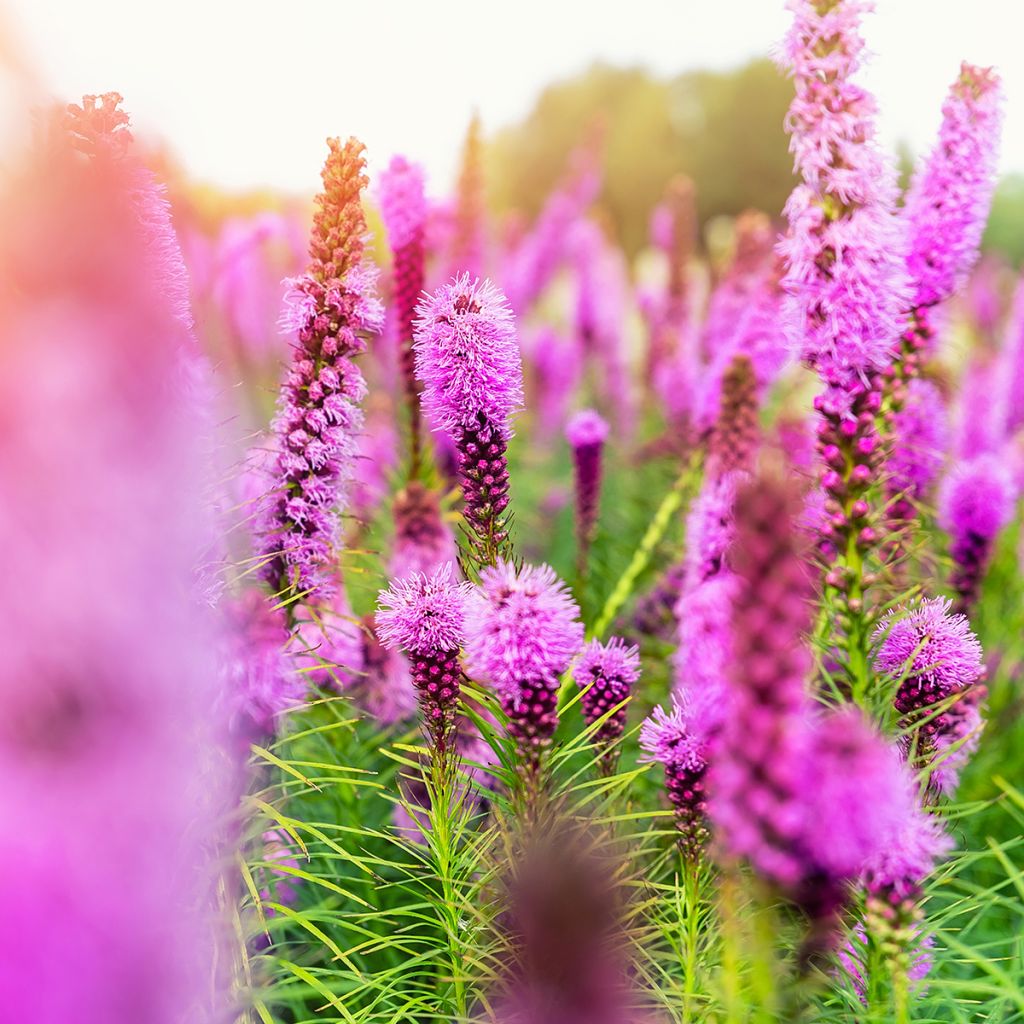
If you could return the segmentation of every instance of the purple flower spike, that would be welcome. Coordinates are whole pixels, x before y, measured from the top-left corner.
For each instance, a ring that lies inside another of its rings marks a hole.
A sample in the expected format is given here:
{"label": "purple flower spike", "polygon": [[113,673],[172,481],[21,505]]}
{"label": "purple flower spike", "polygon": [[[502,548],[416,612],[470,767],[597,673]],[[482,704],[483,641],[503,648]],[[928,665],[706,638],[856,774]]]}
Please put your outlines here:
{"label": "purple flower spike", "polygon": [[589,550],[596,530],[602,474],[602,457],[604,444],[609,431],[608,423],[595,411],[587,409],[575,414],[566,425],[566,437],[572,447],[574,462],[576,501],[577,564],[580,575],[585,571]]}
{"label": "purple flower spike", "polygon": [[703,731],[687,706],[673,699],[671,712],[666,712],[662,707],[655,707],[651,715],[641,726],[640,741],[642,760],[660,762],[664,768],[666,789],[674,811],[680,846],[688,859],[697,859],[708,837],[706,817],[706,777],[708,765],[708,752]]}
{"label": "purple flower spike", "polygon": [[939,524],[951,537],[950,552],[954,565],[951,583],[958,596],[955,611],[968,613],[976,601],[997,535],[1012,517],[1014,497],[1013,482],[1008,469],[996,454],[986,454],[957,466],[945,478],[939,492]]}
{"label": "purple flower spike", "polygon": [[419,573],[392,582],[390,588],[380,594],[376,620],[378,639],[389,649],[401,648],[409,654],[413,677],[426,726],[438,751],[443,754],[455,718],[463,673],[457,657],[465,635],[465,615],[468,584],[454,581],[450,565],[445,564],[429,576]]}
{"label": "purple flower spike", "polygon": [[509,720],[509,728],[532,765],[538,760],[541,749],[549,743],[557,724],[557,700],[558,678],[581,647],[584,631],[573,596],[550,567],[525,565],[517,571],[512,563],[501,562],[482,571],[480,585],[470,595],[466,616],[466,655],[471,674],[496,686]]}
{"label": "purple flower spike", "polygon": [[338,531],[337,506],[352,472],[356,442],[362,423],[361,401],[367,391],[361,373],[350,358],[365,350],[362,334],[381,330],[383,311],[374,295],[375,271],[362,259],[366,243],[366,226],[359,195],[366,182],[362,145],[352,138],[344,144],[329,139],[330,152],[322,173],[324,190],[319,196],[310,243],[311,265],[304,275],[292,281],[281,323],[295,335],[293,362],[282,386],[274,429],[277,441],[275,485],[266,502],[261,530],[265,562],[263,574],[275,591],[290,590],[310,598],[329,596],[337,586],[333,563]]}
{"label": "purple flower spike", "polygon": [[393,507],[395,534],[390,566],[391,576],[401,578],[416,572],[427,573],[444,564],[457,565],[457,549],[454,534],[449,526],[443,519],[436,494],[416,481],[412,481],[395,496]]}
{"label": "purple flower spike", "polygon": [[[968,757],[982,725],[977,707],[985,689],[977,683],[983,675],[982,649],[965,616],[951,613],[948,599],[925,600],[910,610],[892,612],[883,619],[876,632],[875,669],[899,681],[894,703],[908,729],[913,728],[917,763],[930,767],[932,785],[940,791],[948,792],[955,788],[960,769]],[[958,695],[957,701],[937,715],[936,705]]]}
{"label": "purple flower spike", "polygon": [[[605,644],[595,639],[584,646],[575,664],[573,674],[577,685],[584,690],[581,699],[582,712],[586,722],[591,725],[610,712],[609,716],[593,735],[593,741],[600,747],[608,747],[622,736],[625,729],[627,706],[632,690],[640,675],[639,649],[635,646],[627,646],[620,638],[614,637]],[[614,759],[608,756],[612,751],[606,751],[602,764],[609,768],[614,766]]]}
{"label": "purple flower spike", "polygon": [[474,544],[480,565],[493,565],[507,544],[508,473],[505,447],[512,434],[510,419],[523,405],[522,368],[512,312],[503,295],[489,282],[473,281],[465,274],[420,302],[416,331],[416,375],[423,384],[423,407],[431,424],[452,434],[458,451],[466,518],[475,535]]}
{"label": "purple flower spike", "polygon": [[992,68],[980,68],[964,62],[943,106],[943,120],[936,145],[915,174],[903,211],[909,234],[908,267],[914,287],[913,306],[929,307],[951,296],[975,263],[995,186],[1001,122],[1001,84]]}

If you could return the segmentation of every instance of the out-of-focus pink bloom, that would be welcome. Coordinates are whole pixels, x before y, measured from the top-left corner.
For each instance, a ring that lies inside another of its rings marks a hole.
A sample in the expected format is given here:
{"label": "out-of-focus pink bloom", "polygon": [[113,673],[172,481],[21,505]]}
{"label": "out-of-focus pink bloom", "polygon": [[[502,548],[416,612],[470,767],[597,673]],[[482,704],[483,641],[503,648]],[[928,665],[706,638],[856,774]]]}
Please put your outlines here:
{"label": "out-of-focus pink bloom", "polygon": [[886,466],[887,471],[886,488],[894,504],[891,510],[897,518],[911,518],[915,506],[927,497],[939,473],[947,451],[948,439],[945,404],[937,387],[929,381],[915,379],[908,385],[906,402],[895,415],[893,425],[893,445]]}
{"label": "out-of-focus pink bloom", "polygon": [[603,447],[609,431],[608,423],[594,410],[581,410],[571,418],[566,427],[566,436],[571,446],[573,455],[576,504],[577,559],[580,570],[585,570],[590,545],[596,532],[603,470]]}
{"label": "out-of-focus pink bloom", "polygon": [[[0,817],[9,824],[0,837],[0,891],[6,922],[0,937],[0,981],[6,1017],[41,1023],[221,1021],[229,1009],[216,964],[227,962],[221,925],[208,901],[221,853],[230,855],[219,825],[234,795],[227,791],[234,774],[216,654],[220,631],[212,609],[194,595],[193,573],[207,543],[201,487],[205,440],[175,386],[182,353],[191,343],[184,313],[158,266],[160,249],[134,203],[134,173],[116,159],[95,159],[87,169],[56,131],[44,153],[19,170],[14,153],[0,201],[0,511],[7,573],[22,593],[5,607],[0,633],[3,648]],[[97,117],[115,116],[115,105],[88,98]]]}
{"label": "out-of-focus pink bloom", "polygon": [[974,265],[995,187],[1001,122],[1001,90],[999,78],[991,68],[985,69],[962,62],[959,75],[944,103],[942,125],[935,147],[918,168],[907,195],[903,213],[908,233],[908,267],[913,289],[912,306],[925,308],[950,297]]}
{"label": "out-of-focus pink bloom", "polygon": [[305,603],[296,610],[296,629],[290,648],[293,661],[309,684],[343,690],[347,690],[359,679],[363,669],[363,639],[360,626],[349,605],[343,587],[338,587],[331,597],[315,605]]}
{"label": "out-of-focus pink bloom", "polygon": [[457,572],[458,555],[455,537],[450,525],[444,521],[436,494],[417,481],[412,481],[396,495],[393,507],[395,534],[389,566],[392,578],[400,579],[417,572],[428,574],[445,563]]}
{"label": "out-of-focus pink bloom", "polygon": [[585,721],[589,724],[595,723],[605,715],[610,715],[598,728],[593,737],[594,742],[600,745],[609,744],[622,736],[625,728],[627,705],[632,689],[640,675],[639,649],[635,646],[628,647],[619,637],[613,637],[606,643],[594,640],[584,646],[573,667],[573,677],[582,690],[581,705]]}
{"label": "out-of-focus pink bloom", "polygon": [[1012,516],[1015,496],[1012,477],[1003,459],[993,454],[986,454],[954,466],[941,484],[939,496],[939,524],[949,533],[951,541],[950,552],[954,565],[951,582],[958,595],[957,611],[964,612],[970,609],[977,598],[996,538]]}
{"label": "out-of-focus pink bloom", "polygon": [[537,422],[536,435],[540,441],[548,440],[559,432],[566,420],[566,412],[575,395],[582,374],[584,354],[576,337],[562,337],[551,327],[542,324],[533,336],[531,344],[536,393],[533,404],[536,410]]}
{"label": "out-of-focus pink bloom", "polygon": [[1010,438],[1024,426],[1024,276],[1019,280],[1015,293],[1012,308],[1007,323],[1006,334],[1000,358],[1000,376],[1004,381],[1005,398],[1002,403],[1006,419],[1003,433]]}

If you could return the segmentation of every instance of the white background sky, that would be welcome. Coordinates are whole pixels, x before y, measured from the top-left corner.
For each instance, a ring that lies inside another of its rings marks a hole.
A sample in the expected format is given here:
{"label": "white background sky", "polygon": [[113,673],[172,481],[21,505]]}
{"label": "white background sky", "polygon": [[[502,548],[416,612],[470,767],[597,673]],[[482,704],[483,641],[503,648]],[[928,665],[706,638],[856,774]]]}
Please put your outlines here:
{"label": "white background sky", "polygon": [[[367,144],[372,169],[399,151],[422,161],[437,192],[450,184],[466,123],[474,106],[490,130],[524,116],[545,84],[572,75],[597,60],[623,65],[641,64],[665,76],[696,67],[724,69],[770,51],[789,25],[781,0],[477,0],[38,0],[0,0],[9,32],[49,93],[72,99],[86,92],[120,91],[138,132],[163,136],[192,175],[232,188],[267,185],[303,192],[315,189],[325,136],[355,134]],[[873,59],[863,80],[881,100],[883,138],[892,147],[902,138],[918,153],[927,147],[937,128],[942,97],[963,59],[1000,68],[1007,98],[1002,169],[1024,171],[1024,0],[877,0],[877,12],[864,22]]]}

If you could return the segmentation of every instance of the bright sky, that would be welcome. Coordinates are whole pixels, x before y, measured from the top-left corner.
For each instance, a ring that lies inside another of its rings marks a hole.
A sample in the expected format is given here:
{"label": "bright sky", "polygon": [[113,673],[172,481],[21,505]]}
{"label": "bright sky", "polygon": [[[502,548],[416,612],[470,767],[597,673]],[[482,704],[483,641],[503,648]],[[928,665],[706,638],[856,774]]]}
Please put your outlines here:
{"label": "bright sky", "polygon": [[[138,132],[162,135],[193,175],[231,188],[268,184],[301,192],[315,189],[326,135],[358,135],[368,147],[372,169],[399,151],[424,162],[436,192],[450,185],[466,121],[475,105],[490,129],[524,116],[545,84],[576,73],[597,59],[621,65],[640,64],[665,75],[696,67],[729,68],[770,50],[789,24],[782,0],[525,0],[499,4],[473,0],[73,0],[0,0],[18,45],[48,91],[68,100],[87,92],[120,91]],[[877,12],[867,18],[865,29],[874,58],[863,81],[877,93],[883,110],[882,132],[888,145],[905,138],[916,153],[927,147],[937,128],[942,97],[963,59],[997,66],[1004,77],[1007,100],[1003,170],[1024,171],[1024,62],[1020,58],[1024,13],[1023,0],[877,0]]]}

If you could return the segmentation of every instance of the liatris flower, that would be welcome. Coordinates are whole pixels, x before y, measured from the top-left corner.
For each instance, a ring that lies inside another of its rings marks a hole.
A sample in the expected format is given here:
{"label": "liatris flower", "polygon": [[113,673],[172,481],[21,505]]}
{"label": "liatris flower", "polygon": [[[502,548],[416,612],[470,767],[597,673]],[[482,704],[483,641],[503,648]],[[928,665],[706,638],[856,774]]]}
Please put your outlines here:
{"label": "liatris flower", "polygon": [[943,106],[943,121],[935,148],[918,168],[909,190],[903,212],[908,234],[907,264],[913,288],[911,304],[912,319],[908,356],[928,347],[934,334],[927,319],[927,309],[949,298],[963,281],[978,257],[979,246],[995,187],[1001,122],[999,78],[993,70],[962,63],[959,75]]}
{"label": "liatris flower", "polygon": [[888,473],[886,489],[891,501],[889,512],[893,519],[907,520],[913,517],[915,507],[927,497],[943,463],[948,443],[945,404],[937,387],[931,382],[918,379],[911,382],[907,390],[907,397],[901,409],[893,416],[893,447],[886,465]]}
{"label": "liatris flower", "polygon": [[512,433],[509,419],[523,404],[522,370],[512,313],[502,294],[488,282],[473,281],[465,274],[420,302],[416,332],[416,375],[424,385],[423,402],[425,412],[434,426],[451,432],[457,447],[467,519],[480,565],[492,565],[508,545],[508,478],[506,447]]}
{"label": "liatris flower", "polygon": [[667,794],[674,811],[680,846],[687,857],[696,861],[708,838],[706,791],[706,778],[710,755],[709,746],[712,734],[702,716],[686,703],[673,698],[671,712],[666,712],[662,707],[655,707],[650,717],[642,724],[640,735],[641,759],[648,762],[657,762],[663,764]]}
{"label": "liatris flower", "polygon": [[866,634],[864,555],[879,542],[866,495],[878,469],[880,446],[874,420],[883,402],[877,376],[889,360],[909,302],[901,227],[895,215],[896,177],[876,146],[875,99],[852,79],[860,65],[863,43],[858,33],[859,17],[868,7],[859,0],[840,0],[824,5],[808,0],[793,0],[794,22],[785,42],[785,55],[792,69],[796,94],[787,119],[795,165],[803,180],[786,203],[790,232],[779,248],[787,264],[783,286],[788,295],[785,312],[790,334],[806,361],[817,369],[825,387],[814,403],[820,415],[819,444],[824,466],[822,485],[827,494],[828,532],[822,537],[821,552],[827,561],[839,560],[825,582],[834,591],[846,622],[844,644],[854,694],[863,690]]}
{"label": "liatris flower", "polygon": [[223,683],[231,715],[231,733],[247,750],[250,743],[265,743],[276,736],[282,716],[304,702],[309,687],[286,650],[289,634],[284,614],[259,589],[251,588],[237,598],[223,603],[227,627],[222,662]]}
{"label": "liatris flower", "polygon": [[997,455],[988,454],[960,464],[949,473],[941,485],[939,496],[939,524],[951,537],[950,552],[954,565],[951,583],[957,595],[956,611],[967,613],[976,602],[996,537],[1012,516],[1014,495],[1010,474]]}
{"label": "liatris flower", "polygon": [[417,707],[416,690],[413,683],[409,661],[400,651],[391,649],[381,643],[376,631],[373,616],[366,616],[362,621],[363,644],[362,657],[362,674],[353,687],[354,696],[370,715],[383,725],[388,726],[412,717]]}
{"label": "liatris flower", "polygon": [[381,592],[376,620],[377,633],[382,643],[390,649],[401,648],[409,654],[413,677],[426,726],[436,749],[443,757],[455,718],[460,691],[462,672],[458,657],[465,633],[464,617],[468,586],[454,580],[450,565],[444,564],[430,576],[419,573],[392,582],[389,589]]}
{"label": "liatris flower", "polygon": [[[961,710],[956,703],[945,709],[935,707],[959,695],[962,703],[975,687],[982,674],[982,649],[965,616],[950,613],[950,602],[942,598],[923,601],[908,611],[892,611],[880,623],[875,634],[877,645],[874,660],[876,670],[898,681],[894,702],[906,728],[913,728],[913,738],[907,741],[916,746],[916,762],[931,766],[936,762],[939,747],[946,749],[959,740],[962,744],[979,724],[975,703],[971,701]],[[946,757],[945,770],[937,782],[937,788],[944,789],[955,783],[957,765],[962,762],[954,751]]]}
{"label": "liatris flower", "polygon": [[[267,885],[259,891],[261,902],[273,901],[282,906],[294,906],[298,899],[302,878],[293,872],[301,870],[296,850],[283,831],[275,829],[264,832],[262,836],[263,846],[262,859],[266,866]],[[266,916],[273,916],[278,912],[272,907],[266,907]]]}
{"label": "liatris flower", "polygon": [[536,765],[542,749],[548,744],[557,726],[557,681],[581,646],[584,634],[577,607],[569,591],[550,567],[525,565],[517,571],[512,563],[501,562],[482,571],[480,585],[473,590],[466,611],[466,652],[470,674],[495,685],[509,719],[509,730],[531,765]]}
{"label": "liatris flower", "polygon": [[708,474],[716,477],[737,470],[749,469],[759,440],[757,385],[752,360],[746,354],[738,354],[733,358],[723,376],[721,387],[721,402],[715,426],[708,443]]}
{"label": "liatris flower", "polygon": [[422,168],[396,155],[381,177],[379,196],[382,216],[393,255],[393,288],[401,371],[410,421],[411,465],[410,476],[415,477],[419,470],[421,455],[421,440],[419,398],[414,366],[413,336],[416,305],[424,285],[424,235],[426,216],[426,202],[424,194],[424,176]]}
{"label": "liatris flower", "polygon": [[905,252],[894,210],[896,187],[894,175],[876,144],[875,99],[851,79],[860,67],[863,43],[858,33],[860,16],[868,6],[859,0],[838,0],[826,7],[811,0],[792,0],[794,20],[784,46],[796,92],[787,120],[795,166],[803,179],[786,204],[791,232],[781,245],[788,266],[783,284],[790,297],[787,310],[792,334],[808,362],[817,367],[827,385],[842,390],[869,371],[882,369],[900,329],[907,291],[901,256]]}
{"label": "liatris flower", "polygon": [[[0,399],[5,425],[0,434],[0,518],[9,578],[31,582],[31,596],[6,602],[0,625],[5,670],[0,674],[0,769],[6,782],[0,789],[0,891],[6,923],[0,935],[0,984],[6,1017],[41,1024],[223,1020],[231,1011],[221,968],[229,959],[228,931],[209,902],[222,864],[232,859],[229,837],[220,829],[234,800],[225,699],[217,661],[221,631],[212,608],[194,595],[193,572],[207,541],[201,516],[205,428],[185,409],[173,382],[189,335],[154,265],[133,198],[134,172],[117,161],[96,161],[86,168],[57,132],[44,153],[25,162],[10,151],[0,199]],[[49,346],[60,356],[41,362],[40,351]]]}
{"label": "liatris flower", "polygon": [[608,749],[624,733],[627,713],[627,703],[640,674],[639,649],[635,646],[627,646],[620,638],[614,637],[605,644],[595,639],[584,646],[574,666],[573,675],[578,686],[582,689],[581,704],[584,720],[590,726],[605,716],[609,715],[593,734],[592,740],[602,750],[602,765],[606,770],[614,766],[615,751]]}
{"label": "liatris flower", "polygon": [[443,520],[437,494],[417,481],[412,481],[395,496],[392,510],[395,527],[395,533],[389,566],[392,577],[398,579],[416,573],[429,573],[441,565],[450,564],[454,570],[457,566],[457,547],[453,531]]}
{"label": "liatris flower", "polygon": [[672,640],[677,626],[675,612],[687,575],[688,568],[684,561],[669,567],[652,588],[638,599],[632,615],[632,626],[639,634],[668,642]]}
{"label": "liatris flower", "polygon": [[469,124],[463,150],[461,167],[457,185],[457,198],[455,207],[449,270],[448,277],[467,275],[471,278],[482,277],[485,271],[486,225],[484,201],[483,144],[480,118],[475,113]]}
{"label": "liatris flower", "polygon": [[602,473],[602,455],[609,428],[607,423],[596,411],[587,409],[578,413],[571,418],[566,427],[566,436],[573,451],[576,509],[577,564],[579,575],[585,572],[590,546],[596,533]]}
{"label": "liatris flower", "polygon": [[282,322],[295,333],[293,362],[283,384],[274,429],[278,442],[277,484],[262,528],[265,577],[274,589],[312,597],[329,596],[336,583],[331,565],[338,532],[337,506],[343,495],[343,485],[352,472],[352,456],[363,417],[358,406],[365,394],[365,384],[351,357],[365,350],[362,333],[380,330],[383,310],[373,294],[374,272],[363,260],[367,228],[359,197],[365,181],[362,145],[352,138],[342,145],[334,138],[328,141],[330,152],[322,172],[324,191],[319,195],[310,244],[311,263],[305,275],[292,281]]}

